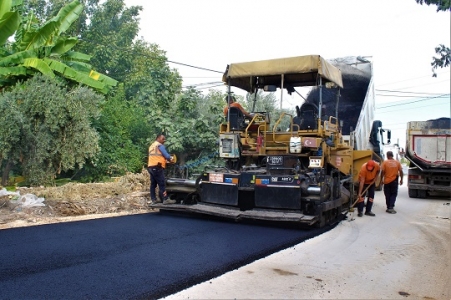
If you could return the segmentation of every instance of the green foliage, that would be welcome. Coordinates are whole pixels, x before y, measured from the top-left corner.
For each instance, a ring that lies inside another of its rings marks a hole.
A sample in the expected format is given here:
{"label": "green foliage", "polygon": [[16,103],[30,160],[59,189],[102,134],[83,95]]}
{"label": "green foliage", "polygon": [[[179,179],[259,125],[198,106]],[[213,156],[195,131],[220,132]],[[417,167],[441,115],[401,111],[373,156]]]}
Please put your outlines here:
{"label": "green foliage", "polygon": [[125,101],[123,85],[121,85],[115,94],[110,97],[103,103],[100,118],[94,122],[100,137],[99,145],[101,150],[96,157],[95,161],[86,166],[83,181],[90,181],[103,180],[105,176],[119,176],[123,175],[127,172],[140,172],[146,162],[148,145],[146,140],[149,136],[150,126],[143,122],[145,118],[143,110],[132,102]]}
{"label": "green foliage", "polygon": [[219,124],[223,121],[222,110],[224,103],[223,99],[225,95],[215,91],[210,91],[208,95],[204,96],[198,91],[191,89],[179,94],[169,108],[167,113],[161,115],[159,119],[159,131],[165,133],[167,137],[166,146],[171,153],[176,153],[178,158],[178,163],[182,166],[190,161],[199,159],[216,151],[217,151],[217,144]]}
{"label": "green foliage", "polygon": [[0,115],[2,116],[0,119],[0,163],[3,159],[8,160],[10,159],[17,160],[20,158],[20,153],[16,150],[24,131],[26,130],[27,125],[25,124],[24,117],[19,109],[19,104],[17,100],[11,97],[6,97],[0,96]]}
{"label": "green foliage", "polygon": [[433,57],[433,60],[431,64],[433,68],[433,77],[437,77],[437,75],[434,70],[440,67],[441,68],[447,67],[450,65],[451,57],[451,53],[450,48],[442,44],[435,48],[435,50],[436,54],[440,57]]}
{"label": "green foliage", "polygon": [[169,110],[175,97],[181,90],[182,81],[180,75],[175,71],[170,69],[163,51],[156,45],[146,43],[138,39],[133,48],[132,68],[125,78],[126,88],[126,95],[127,99],[133,97],[136,102],[145,108],[149,121],[153,122],[158,121],[161,116]]}
{"label": "green foliage", "polygon": [[18,13],[16,12],[7,12],[3,14],[0,11],[0,45],[3,45],[7,40],[10,36],[12,36],[17,29],[20,23],[20,17]]}
{"label": "green foliage", "polygon": [[[432,67],[433,77],[437,77],[435,70],[440,67],[441,68],[448,67],[450,63],[451,59],[451,55],[450,48],[442,44],[441,44],[435,48],[435,53],[440,57],[434,57],[431,63]],[[418,3],[422,5],[424,3],[428,5],[437,5],[437,12],[442,11],[446,11],[451,12],[451,0],[414,0]]]}
{"label": "green foliage", "polygon": [[25,82],[17,84],[11,91],[4,92],[0,97],[2,119],[11,134],[10,138],[0,135],[0,144],[7,145],[2,152],[2,160],[11,160],[22,165],[24,175],[30,185],[50,184],[60,172],[80,168],[99,151],[98,144],[98,135],[91,125],[91,120],[98,117],[98,105],[102,101],[102,97],[86,87],[78,87],[72,90],[68,90],[60,83],[47,77],[37,75]]}
{"label": "green foliage", "polygon": [[[275,124],[283,113],[294,116],[294,112],[292,110],[276,108],[278,107],[277,99],[274,92],[265,92],[260,90],[255,94],[246,94],[244,101],[244,106],[248,111],[259,112],[266,112],[269,116],[270,120],[270,124],[271,130]],[[289,116],[283,116],[278,126],[278,130],[284,130],[290,127],[290,120]]]}
{"label": "green foliage", "polygon": [[[17,7],[18,11],[4,13],[0,18],[0,26],[1,30],[0,39],[0,86],[11,86],[24,78],[32,76],[37,73],[41,73],[49,77],[54,77],[56,73],[60,76],[77,83],[81,83],[91,87],[103,93],[107,93],[116,84],[115,80],[106,76],[93,71],[88,64],[90,57],[78,54],[71,49],[76,45],[77,38],[63,35],[79,17],[83,9],[83,5],[79,1],[75,0],[61,7],[58,14],[43,24],[31,12],[25,11],[23,7]],[[85,66],[84,70],[71,67],[73,60],[77,60]],[[6,41],[14,32],[15,34],[13,42]],[[6,5],[0,9],[4,10],[9,7]],[[66,63],[68,59],[72,62]]]}
{"label": "green foliage", "polygon": [[414,0],[418,3],[422,5],[424,4],[431,5],[436,5],[437,7],[437,12],[440,11],[449,11],[451,7],[451,1],[449,0]]}
{"label": "green foliage", "polygon": [[149,44],[141,39],[136,39],[139,31],[139,21],[138,17],[142,7],[138,6],[126,7],[124,0],[108,0],[99,5],[87,5],[89,19],[84,20],[84,23],[79,25],[81,40],[74,48],[78,51],[90,54],[93,67],[101,73],[106,73],[113,78],[124,84],[126,99],[135,101],[146,110],[147,122],[158,123],[162,114],[166,112],[172,101],[181,90],[181,78],[177,72],[169,68],[164,51],[154,44]]}
{"label": "green foliage", "polygon": [[76,49],[84,53],[89,53],[92,57],[91,64],[102,73],[107,73],[112,77],[121,82],[125,82],[125,76],[131,71],[133,56],[137,54],[133,52],[134,41],[138,34],[139,30],[139,21],[137,17],[142,8],[138,6],[134,6],[127,8],[123,0],[108,0],[90,10],[88,18],[81,26],[82,30],[79,34],[81,35],[81,40]]}

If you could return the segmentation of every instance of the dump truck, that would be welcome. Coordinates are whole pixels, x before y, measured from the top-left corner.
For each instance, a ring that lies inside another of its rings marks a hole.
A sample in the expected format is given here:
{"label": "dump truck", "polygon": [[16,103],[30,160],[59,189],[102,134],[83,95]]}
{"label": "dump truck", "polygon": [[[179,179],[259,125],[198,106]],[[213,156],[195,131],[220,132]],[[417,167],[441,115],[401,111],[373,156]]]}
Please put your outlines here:
{"label": "dump truck", "polygon": [[409,197],[414,198],[426,198],[430,195],[434,195],[451,197],[451,119],[447,117],[435,119],[424,121],[411,121],[407,123],[406,136],[405,157],[409,162],[408,177],[407,184]]}
{"label": "dump truck", "polygon": [[[322,95],[323,100],[322,109],[324,115],[335,115],[340,121],[340,126],[342,135],[345,142],[350,144],[354,150],[373,150],[373,160],[381,164],[385,158],[385,146],[391,144],[391,130],[383,128],[381,120],[375,120],[375,106],[376,100],[375,93],[372,61],[365,57],[359,56],[350,56],[348,57],[338,58],[331,60],[332,64],[341,70],[344,87],[340,91],[338,102],[335,95],[327,90]],[[318,102],[319,89],[314,87],[307,97],[306,102],[314,104]],[[380,175],[375,182],[376,190],[381,190],[383,186]]]}
{"label": "dump truck", "polygon": [[[372,149],[375,155],[374,160],[380,163],[385,159],[384,145],[390,145],[391,131],[388,129],[383,129],[381,120],[375,120],[375,93],[373,71],[373,63],[367,58],[359,56],[348,56],[350,57],[338,58],[331,60],[332,64],[341,70],[344,87],[340,91],[338,102],[333,93],[326,90],[323,94],[322,108],[323,114],[337,117],[340,121],[340,126],[343,139],[351,145],[356,150],[363,150]],[[314,104],[318,102],[319,89],[314,87],[307,97],[306,102]]]}
{"label": "dump truck", "polygon": [[[271,116],[266,112],[254,112],[252,119],[247,121],[241,110],[229,106],[227,118],[219,127],[219,157],[224,160],[224,166],[208,167],[197,179],[167,178],[167,194],[178,203],[170,205],[154,204],[155,208],[204,214],[239,220],[244,219],[289,222],[319,227],[336,222],[356,202],[358,189],[358,174],[362,164],[379,155],[367,142],[360,149],[343,135],[344,120],[349,124],[347,137],[354,135],[353,128],[364,110],[374,110],[374,101],[367,98],[371,72],[360,99],[353,99],[349,104],[352,109],[356,104],[360,107],[355,116],[339,106],[346,106],[346,101],[340,103],[340,92],[345,90],[341,69],[319,55],[302,56],[231,64],[227,66],[222,80],[228,87],[229,98],[232,86],[255,96],[258,91],[272,92],[281,91],[281,100],[285,92],[292,93],[298,87],[316,87],[312,94],[298,109],[296,114],[282,113],[278,116]],[[367,131],[361,136],[369,141],[371,137],[372,113],[365,112]],[[290,124],[286,130],[280,130],[281,123]],[[353,123],[347,119],[351,114],[356,119]],[[377,134],[381,132],[377,123]],[[355,135],[357,142],[360,137]]]}

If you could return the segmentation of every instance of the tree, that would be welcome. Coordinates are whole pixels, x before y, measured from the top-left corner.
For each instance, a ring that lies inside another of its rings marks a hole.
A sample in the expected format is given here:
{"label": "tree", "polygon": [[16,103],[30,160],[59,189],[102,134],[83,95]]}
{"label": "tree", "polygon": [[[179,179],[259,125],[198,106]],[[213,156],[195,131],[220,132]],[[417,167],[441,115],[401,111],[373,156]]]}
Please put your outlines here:
{"label": "tree", "polygon": [[223,100],[224,95],[216,91],[211,91],[206,97],[202,93],[194,89],[190,89],[178,95],[169,110],[160,121],[161,126],[160,130],[168,135],[168,148],[172,151],[178,153],[178,161],[181,165],[185,164],[188,160],[193,160],[198,158],[202,155],[206,155],[217,150],[216,143],[218,136],[219,123],[223,120],[222,112]]}
{"label": "tree", "polygon": [[451,1],[449,0],[414,0],[418,3],[422,5],[424,4],[431,5],[436,5],[437,7],[437,12],[442,11],[449,11],[451,6]]}
{"label": "tree", "polygon": [[[11,11],[12,5],[12,0],[3,0],[0,9],[0,28],[5,29],[0,31],[0,86],[12,86],[19,81],[31,77],[37,73],[41,73],[51,78],[57,75],[74,82],[87,85],[103,93],[107,93],[111,87],[116,86],[116,80],[94,71],[89,64],[90,57],[85,54],[72,50],[78,41],[76,37],[70,37],[63,35],[79,17],[83,9],[83,5],[77,0],[73,1],[61,8],[56,16],[43,23],[31,13],[25,12],[22,5],[15,6],[16,11]],[[14,34],[14,42],[7,40]]]}
{"label": "tree", "polygon": [[36,75],[25,82],[19,83],[9,91],[0,94],[0,113],[2,117],[2,122],[12,136],[0,135],[0,145],[7,147],[2,147],[1,158],[9,163],[21,163],[23,173],[30,185],[50,184],[60,172],[83,167],[86,161],[92,159],[99,150],[98,143],[98,133],[91,127],[92,120],[98,117],[99,111],[98,106],[103,97],[86,87],[79,86],[71,90],[65,88],[63,84],[53,79],[40,75]]}
{"label": "tree", "polygon": [[83,24],[79,24],[81,41],[75,48],[84,53],[89,53],[92,57],[91,64],[102,73],[106,73],[120,82],[125,82],[125,77],[132,70],[133,50],[134,43],[139,31],[139,21],[138,17],[142,7],[138,6],[126,7],[124,0],[108,0],[97,6],[97,1],[89,5],[89,11]]}
{"label": "tree", "polygon": [[[435,48],[435,53],[440,57],[433,57],[433,61],[431,62],[433,77],[437,77],[435,70],[440,67],[440,68],[449,67],[451,59],[451,55],[450,48],[442,44],[441,44]],[[437,12],[442,11],[451,11],[451,0],[414,0],[418,3],[422,5],[424,3],[428,5],[437,5]]]}
{"label": "tree", "polygon": [[435,52],[440,56],[438,57],[433,57],[433,60],[431,64],[433,68],[432,70],[433,72],[433,77],[437,77],[435,70],[440,67],[441,68],[448,67],[450,64],[451,59],[451,55],[450,48],[442,44],[439,45],[439,46],[435,48]]}
{"label": "tree", "polygon": [[[151,127],[147,122],[143,122],[145,116],[142,108],[131,102],[123,101],[124,97],[124,89],[121,83],[116,92],[108,97],[107,101],[103,102],[101,106],[101,116],[94,121],[94,126],[99,134],[100,138],[99,143],[100,151],[92,162],[87,164],[85,169],[83,181],[92,181],[101,180],[106,176],[119,176],[123,175],[127,172],[140,172],[147,159],[147,141],[144,137],[149,138],[149,132],[151,132]],[[157,134],[151,134],[152,137]]]}
{"label": "tree", "polygon": [[[255,94],[246,94],[244,101],[244,106],[248,111],[261,112],[265,112],[269,116],[270,124],[271,130],[275,123],[283,113],[292,115],[294,113],[290,110],[278,108],[277,99],[275,93],[266,93],[260,90]],[[280,130],[290,127],[290,121],[288,117],[282,119],[279,125]]]}

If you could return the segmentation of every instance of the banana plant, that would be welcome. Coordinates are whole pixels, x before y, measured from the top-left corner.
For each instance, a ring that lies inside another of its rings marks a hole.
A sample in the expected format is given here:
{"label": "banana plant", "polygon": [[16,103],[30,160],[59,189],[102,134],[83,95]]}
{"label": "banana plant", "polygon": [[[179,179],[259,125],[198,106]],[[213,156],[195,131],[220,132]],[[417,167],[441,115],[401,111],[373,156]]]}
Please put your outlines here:
{"label": "banana plant", "polygon": [[[116,80],[93,70],[89,63],[91,56],[71,50],[79,40],[75,37],[67,37],[62,35],[68,30],[72,23],[78,19],[83,9],[83,5],[77,0],[72,1],[61,9],[57,15],[40,26],[32,14],[22,19],[18,12],[10,10],[23,4],[21,0],[0,0],[0,87],[12,85],[21,79],[31,76],[38,72],[50,77],[60,76],[72,81],[86,85],[105,94],[117,84]],[[9,41],[14,35],[14,42]]]}

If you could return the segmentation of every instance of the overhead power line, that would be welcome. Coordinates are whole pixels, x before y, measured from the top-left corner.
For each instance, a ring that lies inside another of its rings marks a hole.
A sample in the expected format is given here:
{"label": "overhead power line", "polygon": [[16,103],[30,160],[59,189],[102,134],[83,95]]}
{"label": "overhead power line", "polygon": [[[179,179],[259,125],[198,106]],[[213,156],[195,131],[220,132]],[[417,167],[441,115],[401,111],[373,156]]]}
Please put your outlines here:
{"label": "overhead power line", "polygon": [[214,85],[202,87],[196,87],[195,89],[199,90],[212,88],[222,86],[224,86],[224,84],[216,84],[218,85]]}
{"label": "overhead power line", "polygon": [[224,72],[209,69],[201,67],[194,66],[182,63],[171,61],[168,60],[169,63],[172,63],[185,66],[197,69],[208,71],[219,73],[221,73],[221,74]]}
{"label": "overhead power line", "polygon": [[[389,83],[385,83],[380,85],[378,83],[378,86],[382,86],[391,85],[396,83],[408,81],[417,79],[426,78],[426,77],[430,78],[433,76],[431,75],[429,76],[423,76],[411,78],[398,81]],[[438,75],[443,74],[448,74],[450,73],[445,71],[443,72],[437,73]]]}
{"label": "overhead power line", "polygon": [[411,92],[395,90],[389,90],[379,89],[374,90],[377,92],[391,92],[395,93],[410,94],[416,94],[433,95],[440,95],[440,93],[436,93],[422,92]]}
{"label": "overhead power line", "polygon": [[184,88],[192,88],[200,90],[201,89],[205,89],[215,87],[224,86],[224,83],[220,82],[209,82],[211,83],[193,84],[189,84],[181,87]]}
{"label": "overhead power line", "polygon": [[[424,97],[426,96],[416,95],[401,95],[383,94],[376,94],[378,93],[374,94],[377,96],[386,97],[403,98],[413,98]],[[432,98],[436,98],[436,96],[433,96],[429,97],[425,97],[428,99]],[[444,94],[434,94],[440,96]],[[444,95],[448,95],[450,94],[446,94]]]}
{"label": "overhead power line", "polygon": [[446,96],[450,97],[450,94],[443,94],[438,96],[421,99],[418,100],[401,103],[389,105],[384,106],[376,108],[379,109],[387,108],[391,107],[404,105],[408,105],[414,103],[430,100],[443,97]]}

